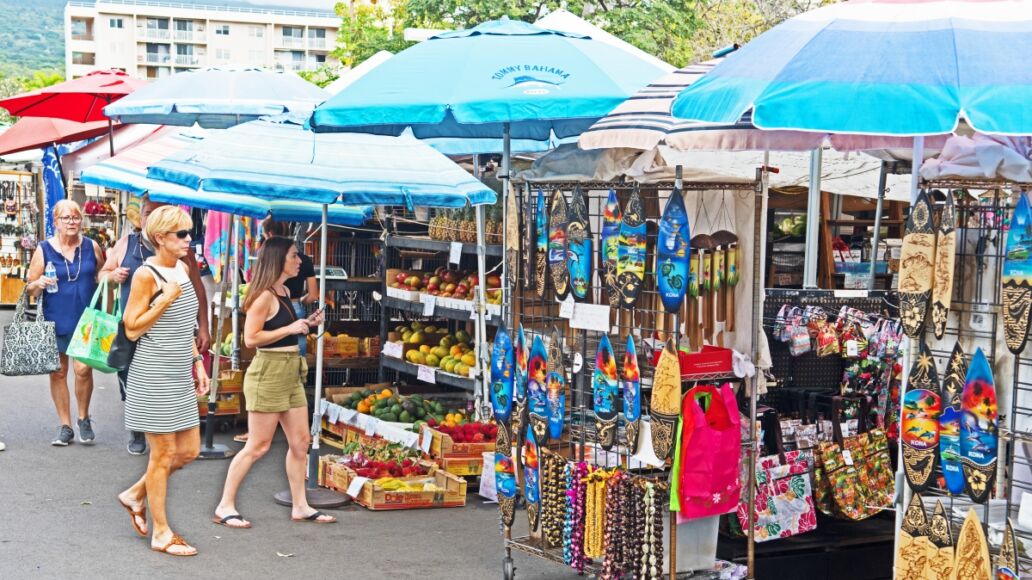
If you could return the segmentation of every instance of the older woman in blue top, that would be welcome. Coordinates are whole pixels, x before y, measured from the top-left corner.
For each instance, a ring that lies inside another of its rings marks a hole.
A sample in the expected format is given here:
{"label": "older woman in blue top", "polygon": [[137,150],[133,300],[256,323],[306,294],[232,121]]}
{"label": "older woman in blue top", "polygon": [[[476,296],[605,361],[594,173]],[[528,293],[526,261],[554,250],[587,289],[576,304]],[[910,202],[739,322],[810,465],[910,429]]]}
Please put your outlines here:
{"label": "older woman in blue top", "polygon": [[[77,361],[71,361],[65,353],[79,319],[89,304],[98,284],[97,275],[104,257],[99,245],[82,234],[82,212],[78,204],[71,200],[63,200],[54,205],[53,212],[55,235],[42,242],[35,251],[29,266],[27,291],[33,296],[42,297],[45,319],[55,322],[58,347],[60,353],[61,369],[49,375],[51,394],[61,423],[57,437],[51,444],[66,447],[74,438],[71,422],[70,399],[67,378],[70,362],[75,374],[75,390],[78,412],[79,441],[84,444],[93,444],[95,438],[89,413],[89,408],[94,386],[91,367]],[[48,277],[44,275],[48,263],[53,264],[56,271],[56,277]],[[56,293],[48,289],[56,285]]]}

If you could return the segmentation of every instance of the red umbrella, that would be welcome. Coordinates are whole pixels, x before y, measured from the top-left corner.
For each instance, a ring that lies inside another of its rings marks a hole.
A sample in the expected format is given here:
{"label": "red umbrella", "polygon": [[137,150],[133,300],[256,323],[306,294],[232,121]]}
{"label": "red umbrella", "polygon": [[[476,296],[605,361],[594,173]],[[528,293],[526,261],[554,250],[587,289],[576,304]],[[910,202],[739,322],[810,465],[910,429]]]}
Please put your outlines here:
{"label": "red umbrella", "polygon": [[26,117],[19,120],[0,135],[0,155],[40,148],[53,144],[67,143],[100,136],[108,131],[107,121],[97,121],[89,123],[80,123],[61,119],[37,117]]}
{"label": "red umbrella", "polygon": [[103,70],[90,73],[82,77],[39,90],[0,100],[0,108],[6,109],[11,115],[21,117],[47,117],[80,122],[107,121],[110,134],[112,128],[111,121],[103,114],[103,107],[146,85],[146,81],[132,78],[122,70]]}

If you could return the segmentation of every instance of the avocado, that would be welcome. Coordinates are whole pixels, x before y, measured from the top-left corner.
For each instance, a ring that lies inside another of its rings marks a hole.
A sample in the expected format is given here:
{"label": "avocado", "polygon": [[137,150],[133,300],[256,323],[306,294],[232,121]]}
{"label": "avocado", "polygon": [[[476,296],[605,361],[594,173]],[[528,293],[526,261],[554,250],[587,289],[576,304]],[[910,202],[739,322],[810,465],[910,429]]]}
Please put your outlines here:
{"label": "avocado", "polygon": [[412,417],[408,411],[402,411],[402,412],[399,417],[399,420],[404,423],[408,423],[412,422]]}
{"label": "avocado", "polygon": [[382,414],[379,418],[384,421],[393,422],[399,421],[397,415],[391,412],[387,412]]}

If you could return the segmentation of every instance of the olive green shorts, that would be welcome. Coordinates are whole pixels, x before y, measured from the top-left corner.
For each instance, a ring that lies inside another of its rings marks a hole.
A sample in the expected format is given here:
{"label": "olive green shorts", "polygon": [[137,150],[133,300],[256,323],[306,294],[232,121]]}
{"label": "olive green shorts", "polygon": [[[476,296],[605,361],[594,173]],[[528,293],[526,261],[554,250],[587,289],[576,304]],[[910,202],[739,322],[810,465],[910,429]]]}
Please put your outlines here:
{"label": "olive green shorts", "polygon": [[247,411],[273,413],[284,412],[292,408],[307,407],[307,401],[304,389],[308,372],[308,366],[305,358],[300,356],[298,352],[282,352],[258,350],[245,375],[243,385]]}

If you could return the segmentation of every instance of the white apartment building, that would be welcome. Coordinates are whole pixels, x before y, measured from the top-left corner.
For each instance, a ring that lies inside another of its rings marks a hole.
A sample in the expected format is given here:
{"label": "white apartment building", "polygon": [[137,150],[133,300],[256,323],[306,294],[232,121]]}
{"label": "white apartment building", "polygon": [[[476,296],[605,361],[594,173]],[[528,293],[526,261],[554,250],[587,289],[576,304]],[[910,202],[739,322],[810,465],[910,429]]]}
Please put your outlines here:
{"label": "white apartment building", "polygon": [[159,0],[70,0],[65,7],[66,78],[76,78],[96,69],[121,69],[141,78],[157,78],[193,68],[220,65],[240,65],[301,71],[339,64],[329,54],[335,47],[340,18],[331,10],[320,10],[267,7],[229,0],[202,0],[196,3]]}

